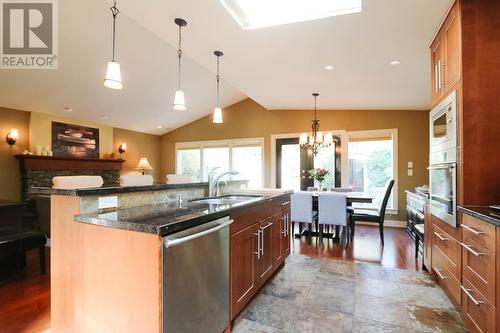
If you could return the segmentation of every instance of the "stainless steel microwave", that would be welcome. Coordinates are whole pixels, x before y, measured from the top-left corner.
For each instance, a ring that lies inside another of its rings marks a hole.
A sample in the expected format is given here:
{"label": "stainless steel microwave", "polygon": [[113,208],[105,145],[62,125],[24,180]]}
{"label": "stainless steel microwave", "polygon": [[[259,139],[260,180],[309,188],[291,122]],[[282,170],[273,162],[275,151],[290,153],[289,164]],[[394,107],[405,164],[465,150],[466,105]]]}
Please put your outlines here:
{"label": "stainless steel microwave", "polygon": [[457,145],[457,92],[453,91],[439,104],[430,112],[430,148],[431,152],[430,161],[431,165],[433,164],[451,162],[456,162],[456,156],[449,156],[450,153],[455,153]]}

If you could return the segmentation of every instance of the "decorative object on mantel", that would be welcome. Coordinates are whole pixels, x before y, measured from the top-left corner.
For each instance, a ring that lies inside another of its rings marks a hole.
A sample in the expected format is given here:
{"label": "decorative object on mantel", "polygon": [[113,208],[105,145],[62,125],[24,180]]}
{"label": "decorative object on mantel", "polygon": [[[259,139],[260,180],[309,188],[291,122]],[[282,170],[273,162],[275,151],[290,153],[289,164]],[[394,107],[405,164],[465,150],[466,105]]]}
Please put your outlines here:
{"label": "decorative object on mantel", "polygon": [[144,175],[146,170],[153,170],[153,168],[146,157],[141,157],[138,164],[135,169],[138,170],[139,170],[143,173],[141,174]]}
{"label": "decorative object on mantel", "polygon": [[123,87],[122,83],[121,74],[120,64],[115,61],[115,32],[116,18],[119,12],[118,8],[116,6],[116,0],[115,0],[113,5],[110,9],[112,14],[113,19],[112,34],[112,60],[108,64],[106,75],[104,82],[104,86],[113,89],[122,89]]}
{"label": "decorative object on mantel", "polygon": [[60,157],[99,158],[99,129],[82,126],[56,122],[52,122],[52,146],[53,156]]}
{"label": "decorative object on mantel", "polygon": [[178,87],[175,93],[173,108],[175,110],[186,110],[185,97],[184,93],[181,89],[181,59],[182,53],[181,44],[182,38],[181,29],[187,25],[187,23],[184,19],[180,18],[176,18],[174,21],[179,28],[178,33],[179,31],[178,48],[177,52],[178,58]]}
{"label": "decorative object on mantel", "polygon": [[12,128],[8,134],[7,133],[6,140],[9,145],[14,145],[19,138],[19,133],[17,129],[13,128],[13,130]]}
{"label": "decorative object on mantel", "polygon": [[314,98],[314,118],[311,123],[312,132],[310,136],[308,137],[307,133],[302,133],[299,141],[301,148],[308,148],[312,150],[315,156],[318,153],[319,149],[330,146],[333,142],[333,137],[331,133],[327,133],[325,136],[320,130],[320,126],[319,119],[317,119],[317,98],[319,95],[319,93],[313,93],[312,95]]}
{"label": "decorative object on mantel", "polygon": [[224,55],[222,51],[214,51],[214,54],[217,58],[217,65],[216,86],[216,94],[217,92],[216,101],[216,105],[214,109],[213,118],[213,123],[223,123],[222,108],[221,110],[220,99],[220,67],[219,65],[220,57]]}
{"label": "decorative object on mantel", "polygon": [[120,154],[122,154],[126,152],[127,148],[127,144],[124,142],[122,142],[119,147],[118,150]]}

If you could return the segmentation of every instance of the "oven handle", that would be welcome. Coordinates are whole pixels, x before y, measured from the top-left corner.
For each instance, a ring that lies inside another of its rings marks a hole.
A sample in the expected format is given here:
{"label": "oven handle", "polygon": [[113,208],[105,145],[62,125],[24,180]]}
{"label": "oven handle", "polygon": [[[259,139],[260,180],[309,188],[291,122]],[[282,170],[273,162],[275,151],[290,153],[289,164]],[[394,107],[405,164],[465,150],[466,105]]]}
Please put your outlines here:
{"label": "oven handle", "polygon": [[235,220],[231,219],[227,220],[220,224],[212,228],[202,231],[198,233],[192,234],[182,238],[170,240],[166,239],[165,242],[165,247],[167,248],[175,246],[197,238],[199,238],[206,235],[217,231],[230,225]]}
{"label": "oven handle", "polygon": [[452,169],[456,168],[455,164],[454,163],[450,165],[448,164],[432,165],[426,168],[429,170],[435,170],[448,169]]}

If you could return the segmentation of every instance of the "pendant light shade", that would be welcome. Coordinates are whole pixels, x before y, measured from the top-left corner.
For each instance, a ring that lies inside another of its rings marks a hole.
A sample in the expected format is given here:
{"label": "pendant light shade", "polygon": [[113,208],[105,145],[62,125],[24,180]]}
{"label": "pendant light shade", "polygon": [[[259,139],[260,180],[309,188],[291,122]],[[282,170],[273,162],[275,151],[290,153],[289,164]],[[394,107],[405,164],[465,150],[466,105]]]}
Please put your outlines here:
{"label": "pendant light shade", "polygon": [[118,8],[116,6],[116,0],[113,5],[110,9],[112,14],[113,19],[112,38],[112,60],[108,63],[106,75],[104,82],[104,86],[113,89],[122,89],[123,87],[121,76],[121,71],[120,64],[115,61],[115,32],[116,18],[119,12]]}
{"label": "pendant light shade", "polygon": [[179,27],[178,32],[179,32],[178,45],[177,56],[178,54],[178,86],[175,94],[173,106],[173,110],[186,110],[186,106],[184,92],[181,88],[181,63],[182,51],[181,47],[182,35],[181,29],[187,25],[187,22],[183,19],[177,17],[174,21],[177,26]]}
{"label": "pendant light shade", "polygon": [[223,56],[223,52],[218,50],[213,52],[215,53],[214,54],[217,58],[217,62],[216,89],[216,105],[214,109],[213,118],[213,123],[219,124],[224,122],[223,121],[222,110],[220,106],[220,57]]}
{"label": "pendant light shade", "polygon": [[175,110],[186,110],[185,99],[184,92],[181,90],[177,90],[175,93],[173,108]]}
{"label": "pendant light shade", "polygon": [[217,123],[218,124],[223,123],[222,110],[220,107],[216,107],[214,108],[213,119],[213,123]]}
{"label": "pendant light shade", "polygon": [[122,89],[123,87],[122,83],[121,76],[120,64],[114,61],[109,61],[108,64],[107,68],[106,77],[104,81],[104,85],[109,88],[114,89]]}

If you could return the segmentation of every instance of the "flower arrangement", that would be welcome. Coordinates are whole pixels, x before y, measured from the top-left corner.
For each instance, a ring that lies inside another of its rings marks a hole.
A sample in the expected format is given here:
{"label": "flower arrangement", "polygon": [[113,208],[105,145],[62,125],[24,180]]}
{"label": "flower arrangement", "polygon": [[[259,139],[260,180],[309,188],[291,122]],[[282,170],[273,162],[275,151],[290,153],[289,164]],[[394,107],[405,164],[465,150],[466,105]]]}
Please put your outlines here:
{"label": "flower arrangement", "polygon": [[325,179],[327,175],[329,175],[330,172],[328,170],[319,168],[315,168],[317,169],[312,169],[308,171],[310,180],[311,179],[313,179],[315,180],[321,184]]}

